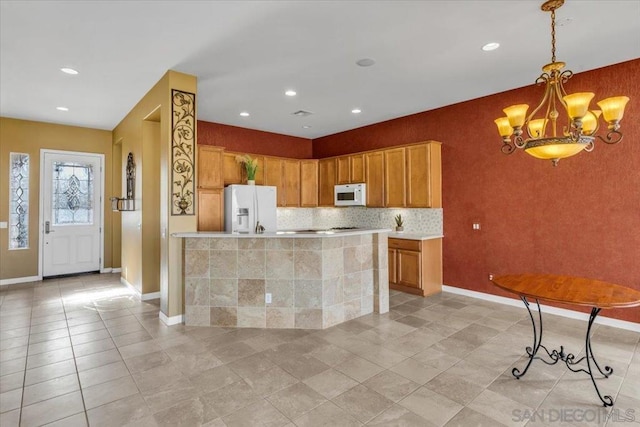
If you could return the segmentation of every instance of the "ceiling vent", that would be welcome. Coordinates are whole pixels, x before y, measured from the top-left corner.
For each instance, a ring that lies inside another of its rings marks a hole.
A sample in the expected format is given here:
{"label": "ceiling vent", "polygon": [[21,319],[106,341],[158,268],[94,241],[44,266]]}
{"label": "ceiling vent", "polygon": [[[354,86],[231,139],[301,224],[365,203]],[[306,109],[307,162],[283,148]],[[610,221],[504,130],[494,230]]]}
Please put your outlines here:
{"label": "ceiling vent", "polygon": [[311,115],[314,113],[307,111],[303,110],[299,110],[292,113],[291,114],[298,117],[306,117]]}

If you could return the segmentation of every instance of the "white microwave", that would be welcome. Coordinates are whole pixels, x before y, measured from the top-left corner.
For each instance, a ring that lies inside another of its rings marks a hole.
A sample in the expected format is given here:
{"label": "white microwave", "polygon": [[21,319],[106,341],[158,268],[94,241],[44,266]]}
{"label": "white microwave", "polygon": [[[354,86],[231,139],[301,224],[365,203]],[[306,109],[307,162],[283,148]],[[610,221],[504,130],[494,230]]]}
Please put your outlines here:
{"label": "white microwave", "polygon": [[366,184],[362,183],[358,184],[353,184],[335,185],[334,191],[335,199],[335,206],[366,206]]}

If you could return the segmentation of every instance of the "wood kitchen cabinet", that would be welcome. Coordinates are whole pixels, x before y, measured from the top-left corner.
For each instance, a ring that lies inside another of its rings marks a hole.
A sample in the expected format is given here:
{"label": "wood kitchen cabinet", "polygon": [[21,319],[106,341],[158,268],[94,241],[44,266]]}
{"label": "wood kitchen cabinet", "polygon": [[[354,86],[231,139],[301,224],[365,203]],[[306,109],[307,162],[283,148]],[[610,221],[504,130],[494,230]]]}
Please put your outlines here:
{"label": "wood kitchen cabinet", "polygon": [[406,206],[414,208],[434,208],[442,206],[441,185],[441,148],[439,143],[428,143],[426,144],[413,145],[406,147]]}
{"label": "wood kitchen cabinet", "polygon": [[300,160],[300,202],[299,206],[304,207],[318,207],[318,195],[319,191],[318,180],[318,160]]}
{"label": "wood kitchen cabinet", "polygon": [[219,188],[217,189],[198,189],[198,231],[220,231],[224,230],[224,188]]}
{"label": "wood kitchen cabinet", "polygon": [[349,156],[350,166],[350,183],[365,183],[365,158],[364,154],[358,154]]}
{"label": "wood kitchen cabinet", "polygon": [[286,200],[283,176],[283,159],[274,157],[265,157],[264,164],[264,185],[277,187],[277,206],[286,206]]}
{"label": "wood kitchen cabinet", "polygon": [[283,206],[292,207],[296,207],[300,206],[301,180],[301,175],[300,160],[283,160],[282,163],[282,185],[284,192],[282,199],[279,195],[277,198],[284,201]]}
{"label": "wood kitchen cabinet", "polygon": [[319,170],[319,178],[318,182],[319,186],[319,199],[318,206],[334,206],[334,189],[336,182],[336,158],[330,158],[328,159],[321,159],[318,164]]}
{"label": "wood kitchen cabinet", "polygon": [[351,183],[350,166],[350,156],[344,156],[336,158],[336,166],[337,170],[336,175],[336,184],[347,184]]}
{"label": "wood kitchen cabinet", "polygon": [[234,184],[241,184],[242,182],[243,171],[242,170],[243,168],[242,164],[236,161],[236,156],[240,154],[237,153],[225,152],[223,156],[223,174],[224,186]]}
{"label": "wood kitchen cabinet", "polygon": [[384,152],[382,151],[376,151],[365,153],[365,181],[367,185],[367,198],[366,203],[367,207],[384,207]]}
{"label": "wood kitchen cabinet", "polygon": [[198,147],[198,160],[197,164],[198,182],[198,188],[219,188],[223,187],[223,160],[224,148],[214,146],[202,145]]}
{"label": "wood kitchen cabinet", "polygon": [[384,150],[384,189],[385,207],[406,207],[405,189],[406,187],[405,156],[405,147]]}
{"label": "wood kitchen cabinet", "polygon": [[224,167],[223,167],[225,155],[224,148],[220,147],[201,145],[198,149],[197,174],[198,178],[197,199],[198,231],[222,231],[224,228],[223,216],[224,208],[224,197],[223,193],[224,175]]}
{"label": "wood kitchen cabinet", "polygon": [[[244,156],[245,153],[228,152],[224,154],[224,161],[223,165],[224,175],[224,185],[239,184],[247,184],[247,179],[246,169],[243,163],[235,161],[237,156]],[[250,154],[252,159],[257,159],[257,168],[255,178],[256,185],[264,185],[264,173],[265,175],[264,157]]]}
{"label": "wood kitchen cabinet", "polygon": [[389,269],[389,287],[393,289],[424,296],[430,295],[441,292],[442,288],[442,246],[441,239],[416,240],[389,238],[388,243]]}

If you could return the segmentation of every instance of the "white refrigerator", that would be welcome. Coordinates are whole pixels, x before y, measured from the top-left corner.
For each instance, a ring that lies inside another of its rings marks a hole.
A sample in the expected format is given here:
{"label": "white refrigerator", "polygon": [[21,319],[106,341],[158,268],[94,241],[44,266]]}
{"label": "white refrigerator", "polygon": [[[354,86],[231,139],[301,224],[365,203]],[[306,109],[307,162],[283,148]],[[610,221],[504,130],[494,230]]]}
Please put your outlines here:
{"label": "white refrigerator", "polygon": [[228,185],[224,190],[225,222],[225,232],[255,234],[258,224],[264,228],[263,232],[277,232],[276,186],[238,185]]}

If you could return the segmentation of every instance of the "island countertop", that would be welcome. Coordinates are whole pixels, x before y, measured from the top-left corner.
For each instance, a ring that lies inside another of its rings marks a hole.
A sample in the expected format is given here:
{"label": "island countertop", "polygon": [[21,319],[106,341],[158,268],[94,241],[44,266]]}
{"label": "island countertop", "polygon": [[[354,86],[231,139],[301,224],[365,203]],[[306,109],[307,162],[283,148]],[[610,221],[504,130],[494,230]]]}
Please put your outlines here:
{"label": "island countertop", "polygon": [[321,230],[313,231],[309,230],[284,230],[276,232],[266,232],[259,234],[239,233],[217,232],[180,232],[171,234],[172,237],[191,238],[281,238],[314,238],[337,237],[342,237],[378,233],[389,233],[392,229],[366,229],[344,230]]}

